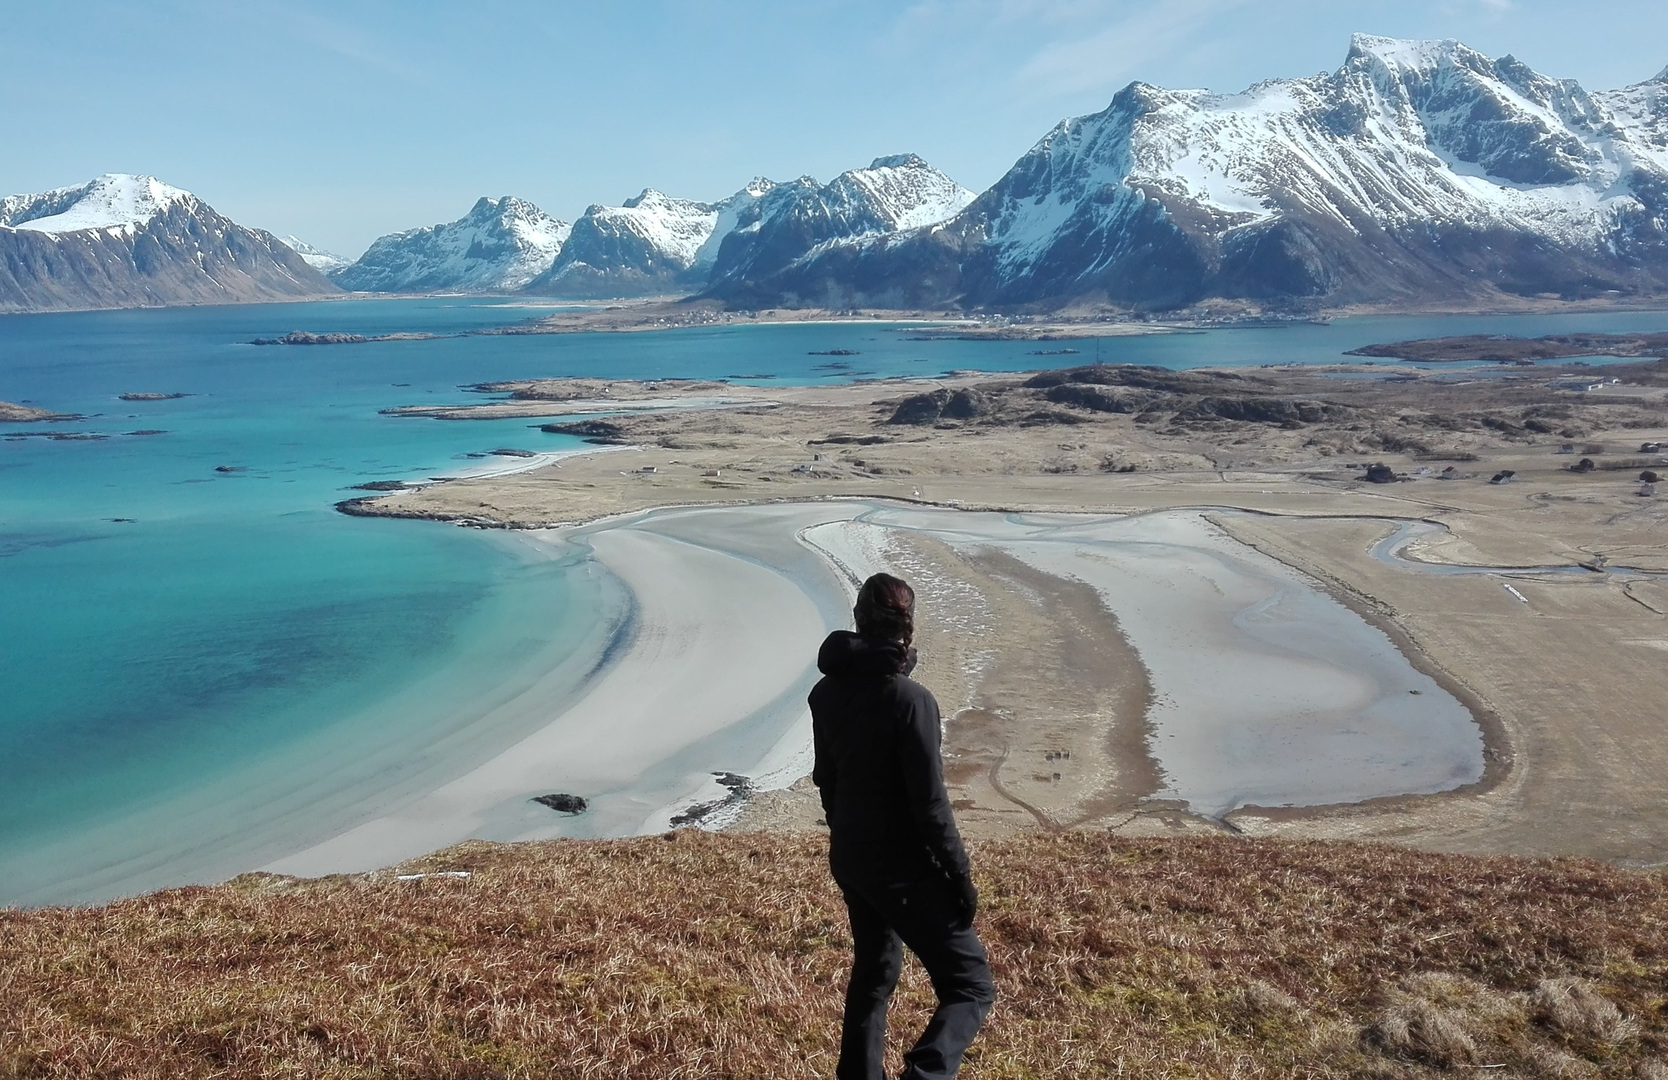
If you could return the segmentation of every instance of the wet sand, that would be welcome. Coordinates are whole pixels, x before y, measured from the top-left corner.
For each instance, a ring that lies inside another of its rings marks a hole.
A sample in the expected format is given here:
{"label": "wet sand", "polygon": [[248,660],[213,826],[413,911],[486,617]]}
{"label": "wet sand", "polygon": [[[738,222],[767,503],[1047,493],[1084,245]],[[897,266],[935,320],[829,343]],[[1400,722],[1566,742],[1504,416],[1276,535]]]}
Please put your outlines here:
{"label": "wet sand", "polygon": [[[396,805],[374,808],[355,828],[265,867],[275,872],[311,875],[369,869],[473,837],[500,840],[631,835],[663,829],[696,806],[695,824],[747,827],[774,813],[814,818],[817,802],[802,781],[810,766],[809,692],[816,647],[827,630],[847,625],[856,582],[879,568],[904,573],[920,588],[923,662],[917,677],[938,695],[946,715],[946,773],[965,829],[974,836],[1112,823],[1151,811],[1214,820],[1244,805],[1311,806],[1450,788],[1474,780],[1481,770],[1480,738],[1464,709],[1358,616],[1275,561],[1223,535],[1194,511],[1124,517],[974,513],[845,500],[734,507],[672,508],[541,534],[549,545],[581,547],[633,597],[610,654],[582,685],[522,706],[546,710],[545,726],[490,760]],[[579,794],[590,807],[581,815],[558,814],[532,800],[551,793]],[[745,778],[758,807],[730,798],[719,774]]]}

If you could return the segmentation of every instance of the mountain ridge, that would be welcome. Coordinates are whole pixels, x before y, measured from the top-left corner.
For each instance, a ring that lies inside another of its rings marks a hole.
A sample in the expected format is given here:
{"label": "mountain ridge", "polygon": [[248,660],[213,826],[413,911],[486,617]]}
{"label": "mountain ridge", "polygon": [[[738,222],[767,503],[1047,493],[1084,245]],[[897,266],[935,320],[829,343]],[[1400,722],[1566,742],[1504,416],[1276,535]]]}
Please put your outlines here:
{"label": "mountain ridge", "polygon": [[1096,302],[1124,308],[1174,310],[1213,300],[1298,310],[1357,303],[1406,303],[1453,297],[1656,295],[1668,290],[1668,98],[1655,82],[1591,95],[1570,80],[1551,80],[1508,56],[1493,61],[1455,41],[1417,43],[1357,34],[1339,70],[1305,78],[1264,80],[1235,95],[1129,84],[1101,112],[1060,122],[988,190],[948,223],[895,235],[837,243],[730,297],[742,304],[1044,306]]}

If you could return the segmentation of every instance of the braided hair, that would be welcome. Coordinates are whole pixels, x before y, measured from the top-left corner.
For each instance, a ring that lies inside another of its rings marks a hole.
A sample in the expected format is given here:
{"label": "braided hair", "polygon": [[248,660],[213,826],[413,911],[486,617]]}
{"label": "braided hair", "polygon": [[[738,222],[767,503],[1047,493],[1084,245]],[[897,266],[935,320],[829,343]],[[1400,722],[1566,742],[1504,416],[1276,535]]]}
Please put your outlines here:
{"label": "braided hair", "polygon": [[878,573],[867,579],[860,589],[853,612],[857,633],[866,638],[900,643],[907,648],[913,640],[915,595],[911,586],[901,579],[886,573]]}

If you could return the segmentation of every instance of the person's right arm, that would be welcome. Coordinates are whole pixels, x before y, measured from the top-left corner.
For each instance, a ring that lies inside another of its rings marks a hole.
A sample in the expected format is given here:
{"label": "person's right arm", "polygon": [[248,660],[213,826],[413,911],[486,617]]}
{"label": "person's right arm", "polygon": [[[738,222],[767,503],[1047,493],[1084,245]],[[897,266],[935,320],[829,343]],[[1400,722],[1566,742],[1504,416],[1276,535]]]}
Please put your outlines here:
{"label": "person's right arm", "polygon": [[836,772],[832,750],[823,725],[813,719],[814,762],[812,774],[813,783],[817,786],[824,811],[824,822],[832,826],[835,807],[835,780]]}
{"label": "person's right arm", "polygon": [[955,822],[942,775],[940,717],[936,702],[929,693],[921,691],[906,698],[899,739],[899,756],[909,808],[918,832],[943,871],[953,878],[967,875],[969,862]]}

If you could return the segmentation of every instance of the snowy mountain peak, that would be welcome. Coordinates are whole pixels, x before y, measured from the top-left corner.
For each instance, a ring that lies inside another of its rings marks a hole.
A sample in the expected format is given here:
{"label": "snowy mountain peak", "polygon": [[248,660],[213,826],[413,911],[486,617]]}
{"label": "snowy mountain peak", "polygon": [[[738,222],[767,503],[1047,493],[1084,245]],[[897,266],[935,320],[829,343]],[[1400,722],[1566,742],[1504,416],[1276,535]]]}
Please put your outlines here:
{"label": "snowy mountain peak", "polygon": [[0,201],[0,225],[45,233],[64,233],[91,229],[118,228],[130,231],[146,224],[175,205],[188,205],[198,202],[191,193],[168,185],[153,177],[110,172],[84,185],[58,189],[40,194],[11,196]]}
{"label": "snowy mountain peak", "polygon": [[499,292],[519,290],[553,265],[572,229],[568,223],[552,218],[530,202],[508,195],[497,198],[481,197],[463,219],[380,237],[356,263],[332,274],[343,287],[369,291],[462,291]]}
{"label": "snowy mountain peak", "polygon": [[1388,67],[1404,71],[1421,71],[1446,66],[1467,65],[1479,61],[1486,64],[1488,59],[1455,39],[1423,40],[1398,39],[1355,32],[1352,36],[1345,66],[1365,60],[1374,60]]}
{"label": "snowy mountain peak", "polygon": [[897,231],[927,226],[949,220],[974,200],[975,194],[957,184],[948,176],[912,153],[878,158],[867,169],[851,170],[832,181],[828,188],[837,189],[846,184],[860,188],[880,221],[882,231]]}
{"label": "snowy mountain peak", "polygon": [[314,246],[292,235],[281,237],[281,242],[297,253],[309,265],[324,273],[329,274],[351,265],[352,260]]}

